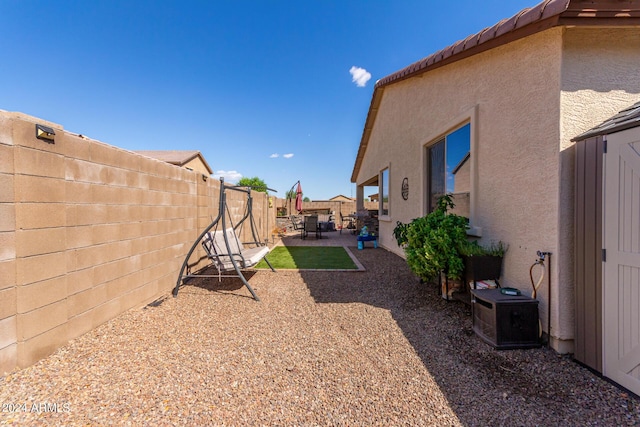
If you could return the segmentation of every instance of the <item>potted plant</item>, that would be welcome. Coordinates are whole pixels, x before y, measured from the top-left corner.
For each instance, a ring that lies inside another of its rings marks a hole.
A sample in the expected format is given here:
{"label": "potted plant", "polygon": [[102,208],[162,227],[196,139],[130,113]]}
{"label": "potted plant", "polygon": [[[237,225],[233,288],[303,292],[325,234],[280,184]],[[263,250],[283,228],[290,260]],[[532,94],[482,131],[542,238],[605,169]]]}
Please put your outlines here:
{"label": "potted plant", "polygon": [[437,207],[430,213],[423,217],[412,220],[408,225],[398,222],[393,232],[398,244],[404,248],[408,265],[414,273],[424,281],[434,281],[440,277],[445,289],[443,297],[449,298],[452,290],[460,286],[464,268],[461,252],[461,248],[467,243],[468,218],[447,212],[455,206],[450,195],[444,195],[438,200]]}
{"label": "potted plant", "polygon": [[465,280],[468,282],[483,280],[493,280],[497,282],[501,274],[503,257],[509,247],[501,241],[491,243],[487,245],[482,245],[475,241],[465,243],[461,248],[461,253],[465,268]]}

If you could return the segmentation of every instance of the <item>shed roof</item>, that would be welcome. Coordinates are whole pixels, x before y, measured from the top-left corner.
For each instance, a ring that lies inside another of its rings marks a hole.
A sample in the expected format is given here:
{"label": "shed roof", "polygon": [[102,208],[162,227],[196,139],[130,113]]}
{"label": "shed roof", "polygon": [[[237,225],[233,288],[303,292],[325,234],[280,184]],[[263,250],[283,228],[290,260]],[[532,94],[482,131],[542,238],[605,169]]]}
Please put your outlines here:
{"label": "shed roof", "polygon": [[211,175],[213,171],[199,151],[195,150],[137,150],[136,153],[182,167],[189,162],[197,157],[199,157],[202,162]]}
{"label": "shed roof", "polygon": [[631,128],[640,126],[640,102],[638,102],[633,105],[621,111],[617,114],[586,132],[572,139],[572,141],[580,141],[591,137],[605,135]]}
{"label": "shed roof", "polygon": [[385,87],[394,83],[417,76],[432,70],[556,26],[603,26],[640,25],[640,1],[626,0],[546,0],[533,7],[524,9],[509,19],[502,20],[494,25],[455,43],[381,79],[376,82],[350,182],[355,182],[365,153]]}

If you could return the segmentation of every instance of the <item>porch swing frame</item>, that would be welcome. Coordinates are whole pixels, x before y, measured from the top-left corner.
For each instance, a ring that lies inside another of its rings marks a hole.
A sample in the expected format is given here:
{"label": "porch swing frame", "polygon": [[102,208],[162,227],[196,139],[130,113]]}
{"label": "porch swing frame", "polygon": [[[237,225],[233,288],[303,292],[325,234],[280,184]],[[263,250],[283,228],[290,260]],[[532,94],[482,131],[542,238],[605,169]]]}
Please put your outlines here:
{"label": "porch swing frame", "polygon": [[[236,232],[248,218],[250,224],[253,241],[245,243],[256,245],[256,247],[267,245],[260,242],[257,236],[256,226],[252,211],[252,204],[251,187],[230,186],[224,183],[224,178],[220,177],[220,185],[219,209],[217,217],[202,231],[189,250],[182,265],[178,279],[172,293],[176,298],[180,287],[192,278],[201,278],[216,277],[220,280],[224,277],[239,277],[256,301],[260,301],[258,296],[249,284],[241,270],[253,267],[258,261],[248,266],[244,254],[244,250]],[[218,275],[194,274],[190,272],[189,260],[198,245],[202,245],[208,258],[218,271]],[[233,224],[226,200],[226,190],[238,191],[247,195],[247,206],[245,214],[236,225]],[[226,249],[226,253],[217,253],[215,236],[219,233],[223,236]],[[226,256],[234,268],[228,268],[219,258]],[[236,247],[240,247],[239,252],[233,252],[229,238],[235,239]],[[273,272],[276,271],[266,257],[267,253],[262,257]],[[231,228],[227,230],[227,219],[225,214],[228,214]],[[221,274],[223,272],[233,271],[237,274]],[[221,222],[222,232],[217,228]],[[212,235],[211,230],[215,227],[216,229]],[[232,231],[231,235],[228,230]]]}

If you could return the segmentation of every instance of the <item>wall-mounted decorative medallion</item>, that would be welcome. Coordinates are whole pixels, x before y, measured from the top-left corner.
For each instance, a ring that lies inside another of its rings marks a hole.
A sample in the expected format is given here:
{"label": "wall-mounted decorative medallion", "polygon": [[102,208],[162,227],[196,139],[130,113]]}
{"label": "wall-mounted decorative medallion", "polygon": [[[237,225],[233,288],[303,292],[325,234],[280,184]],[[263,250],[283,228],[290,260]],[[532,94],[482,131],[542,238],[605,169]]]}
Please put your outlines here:
{"label": "wall-mounted decorative medallion", "polygon": [[402,192],[401,192],[403,200],[408,200],[409,190],[408,178],[406,177],[405,177],[402,182]]}

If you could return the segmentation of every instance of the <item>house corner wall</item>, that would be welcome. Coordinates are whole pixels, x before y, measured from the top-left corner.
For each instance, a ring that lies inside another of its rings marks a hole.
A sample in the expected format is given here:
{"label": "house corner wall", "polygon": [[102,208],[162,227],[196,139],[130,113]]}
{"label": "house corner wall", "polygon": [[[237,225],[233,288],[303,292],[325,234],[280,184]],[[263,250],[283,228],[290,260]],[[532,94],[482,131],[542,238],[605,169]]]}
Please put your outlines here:
{"label": "house corner wall", "polygon": [[[381,222],[380,231],[381,245],[393,249],[392,230],[396,220],[406,222],[424,214],[425,174],[424,147],[461,123],[456,118],[471,108],[477,108],[477,148],[472,154],[478,163],[475,179],[475,221],[482,233],[482,241],[501,240],[510,246],[505,258],[501,283],[531,293],[529,271],[538,250],[551,252],[551,293],[543,285],[538,294],[543,331],[551,331],[553,347],[560,352],[572,352],[574,329],[573,297],[574,293],[573,260],[574,151],[571,139],[638,100],[640,81],[637,65],[640,61],[640,35],[637,28],[555,27],[424,73],[420,78],[410,78],[387,86],[368,142],[366,155],[361,162],[357,182],[361,183],[374,176],[392,159],[390,174],[391,221]],[[401,182],[407,176],[410,187],[409,200],[400,199]]]}
{"label": "house corner wall", "polygon": [[570,140],[636,102],[640,97],[640,75],[637,71],[637,65],[640,61],[640,33],[637,27],[617,28],[586,28],[576,27],[563,29],[563,48],[560,96],[560,132],[558,168],[559,173],[558,210],[558,234],[553,266],[557,272],[554,276],[552,299],[558,302],[552,306],[552,335],[561,343],[573,339],[575,328],[575,309],[574,244],[575,235],[574,224],[575,176],[575,144]]}

